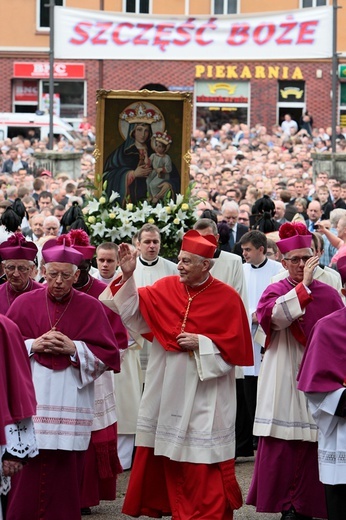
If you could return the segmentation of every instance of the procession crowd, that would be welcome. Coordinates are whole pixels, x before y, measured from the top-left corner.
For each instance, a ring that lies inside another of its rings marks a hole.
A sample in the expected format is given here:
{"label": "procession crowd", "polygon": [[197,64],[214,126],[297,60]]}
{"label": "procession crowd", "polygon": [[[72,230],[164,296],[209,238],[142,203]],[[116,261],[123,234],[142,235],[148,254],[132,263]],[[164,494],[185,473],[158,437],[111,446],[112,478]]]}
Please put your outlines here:
{"label": "procession crowd", "polygon": [[[313,171],[313,154],[331,152],[331,128],[314,128],[312,116],[306,112],[298,125],[287,113],[282,125],[268,129],[261,125],[227,124],[211,130],[201,120],[191,139],[190,186],[196,205],[196,224],[184,234],[177,263],[159,256],[162,237],[155,224],[145,223],[129,245],[106,242],[93,248],[81,215],[94,180],[93,136],[89,125],[79,143],[56,142],[56,151],[82,150],[80,179],[75,180],[63,172],[53,176],[49,169],[35,167],[34,151],[45,151],[47,142],[19,137],[0,141],[0,258],[1,369],[0,440],[2,463],[0,489],[3,517],[9,520],[78,520],[102,500],[116,500],[116,476],[123,470],[133,468],[122,512],[130,516],[171,517],[175,520],[224,520],[233,518],[233,511],[240,508],[244,499],[260,512],[281,513],[282,520],[344,519],[346,507],[346,412],[345,367],[346,183],[326,171]],[[255,468],[248,496],[244,498],[236,478],[235,458],[255,455]],[[346,153],[346,128],[336,127],[336,152]]]}

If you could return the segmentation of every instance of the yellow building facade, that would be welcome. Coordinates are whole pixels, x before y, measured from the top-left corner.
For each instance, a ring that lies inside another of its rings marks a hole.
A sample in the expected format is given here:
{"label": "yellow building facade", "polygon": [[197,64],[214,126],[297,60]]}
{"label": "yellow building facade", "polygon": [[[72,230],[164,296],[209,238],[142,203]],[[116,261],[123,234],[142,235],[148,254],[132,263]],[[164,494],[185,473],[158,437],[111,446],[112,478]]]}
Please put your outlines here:
{"label": "yellow building facade", "polygon": [[[261,122],[269,126],[280,122],[285,112],[290,111],[296,119],[306,109],[313,113],[317,126],[328,126],[331,122],[331,58],[303,59],[286,57],[271,59],[261,57],[261,46],[258,51],[250,60],[238,58],[231,53],[219,59],[206,51],[201,59],[179,59],[166,61],[164,56],[159,60],[125,58],[126,54],[114,59],[56,59],[55,76],[57,107],[61,116],[76,124],[86,115],[94,122],[96,92],[97,88],[138,90],[142,88],[153,88],[194,92],[194,125],[198,125],[198,118],[206,114],[214,126],[228,118],[236,121],[254,124]],[[11,0],[1,12],[0,23],[0,112],[27,112],[47,109],[48,78],[49,74],[49,19],[47,6],[48,0]],[[137,15],[153,17],[164,22],[178,16],[194,20],[201,16],[205,16],[212,20],[216,17],[233,21],[258,13],[287,12],[333,5],[331,0],[263,0],[154,0],[55,0],[55,4],[59,6],[109,13],[121,13],[130,19]],[[337,44],[339,65],[346,63],[346,33],[343,29],[346,21],[346,0],[339,0]],[[346,127],[346,84],[341,81],[338,85],[338,119]],[[325,33],[322,39],[330,45],[332,34]],[[54,38],[61,37],[58,31]]]}

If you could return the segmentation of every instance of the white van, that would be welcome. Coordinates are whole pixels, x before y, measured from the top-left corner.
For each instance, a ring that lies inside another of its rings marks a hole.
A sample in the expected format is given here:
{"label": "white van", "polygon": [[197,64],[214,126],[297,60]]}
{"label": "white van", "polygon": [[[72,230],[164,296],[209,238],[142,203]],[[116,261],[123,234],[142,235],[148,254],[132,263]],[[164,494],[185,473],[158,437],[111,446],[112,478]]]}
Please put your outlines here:
{"label": "white van", "polygon": [[[49,137],[49,114],[39,115],[35,113],[0,113],[0,140],[3,140],[8,137],[11,138],[21,135],[25,138],[37,137],[41,140]],[[72,141],[80,138],[80,134],[68,123],[65,122],[57,116],[53,116],[53,135],[58,139],[62,137],[69,141]],[[35,134],[31,132],[29,134],[29,130],[34,130]]]}

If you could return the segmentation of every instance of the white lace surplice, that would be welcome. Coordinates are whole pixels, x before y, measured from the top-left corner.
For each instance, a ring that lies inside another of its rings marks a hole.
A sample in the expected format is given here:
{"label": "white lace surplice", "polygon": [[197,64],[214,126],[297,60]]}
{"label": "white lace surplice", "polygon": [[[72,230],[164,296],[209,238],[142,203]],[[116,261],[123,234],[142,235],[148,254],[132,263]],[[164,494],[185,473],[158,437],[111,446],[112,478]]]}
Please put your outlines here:
{"label": "white lace surplice", "polygon": [[[35,457],[38,453],[34,428],[32,418],[27,418],[15,423],[5,426],[7,446],[0,446],[1,460],[5,452],[10,454],[15,457],[22,458],[28,457],[30,458]],[[0,468],[0,494],[7,494],[10,488],[10,477],[6,477],[2,475],[2,465]]]}

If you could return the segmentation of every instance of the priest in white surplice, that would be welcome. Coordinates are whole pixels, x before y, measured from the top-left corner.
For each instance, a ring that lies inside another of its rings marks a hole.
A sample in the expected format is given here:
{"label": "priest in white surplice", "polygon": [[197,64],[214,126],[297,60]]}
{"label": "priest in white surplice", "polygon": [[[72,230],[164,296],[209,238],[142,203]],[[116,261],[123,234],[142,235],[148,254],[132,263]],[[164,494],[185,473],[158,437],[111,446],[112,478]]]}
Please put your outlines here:
{"label": "priest in white surplice", "polygon": [[[117,398],[118,438],[118,453],[123,469],[129,469],[132,464],[132,460],[139,407],[151,343],[148,339],[140,337],[137,343],[130,338],[128,349],[122,352],[121,363],[121,372],[115,375],[115,386]],[[151,224],[144,224],[138,233],[137,242],[138,257],[134,277],[137,287],[147,286],[166,276],[178,274],[176,264],[160,256],[161,237],[159,228]]]}
{"label": "priest in white surplice", "polygon": [[[243,271],[246,282],[249,306],[249,313],[251,320],[251,333],[253,341],[254,359],[254,365],[251,367],[244,367],[244,387],[245,397],[251,417],[251,443],[252,441],[252,431],[255,415],[257,395],[257,383],[262,357],[261,351],[264,346],[265,335],[258,322],[256,310],[261,296],[270,283],[271,277],[279,272],[282,268],[281,264],[275,261],[268,259],[266,255],[267,249],[267,239],[265,234],[258,230],[252,230],[243,235],[240,240],[240,245],[245,262],[243,265]],[[255,448],[258,440],[254,438],[253,441]]]}

